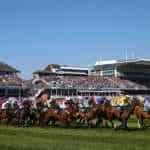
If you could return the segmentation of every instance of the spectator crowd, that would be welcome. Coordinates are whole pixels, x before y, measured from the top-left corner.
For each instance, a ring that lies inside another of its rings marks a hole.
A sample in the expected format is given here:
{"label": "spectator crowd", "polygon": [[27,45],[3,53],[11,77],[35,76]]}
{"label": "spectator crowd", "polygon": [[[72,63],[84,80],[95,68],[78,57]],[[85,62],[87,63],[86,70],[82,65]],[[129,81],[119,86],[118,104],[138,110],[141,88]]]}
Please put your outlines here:
{"label": "spectator crowd", "polygon": [[33,78],[34,79],[28,80],[24,80],[18,77],[0,77],[0,85],[25,85],[30,88],[30,87],[43,88],[49,87],[52,88],[60,88],[64,89],[65,88],[84,89],[106,89],[112,88],[129,89],[144,89],[149,87],[145,84],[146,83],[140,84],[140,83],[125,79],[122,79],[114,77],[105,77],[85,76],[78,77],[68,76],[51,76],[49,77],[43,77],[39,79],[38,80]]}
{"label": "spectator crowd", "polygon": [[[129,89],[142,89],[147,88],[147,86],[143,84],[140,84],[136,82],[131,81],[126,79],[122,79],[114,77],[100,77],[90,76],[86,77],[84,76],[79,77],[63,76],[52,76],[50,77],[44,77],[39,80],[36,85],[40,87],[49,86],[47,87],[60,88],[66,88],[83,89],[107,89],[112,88]],[[41,79],[41,83],[40,81]],[[46,81],[46,85],[45,83]]]}

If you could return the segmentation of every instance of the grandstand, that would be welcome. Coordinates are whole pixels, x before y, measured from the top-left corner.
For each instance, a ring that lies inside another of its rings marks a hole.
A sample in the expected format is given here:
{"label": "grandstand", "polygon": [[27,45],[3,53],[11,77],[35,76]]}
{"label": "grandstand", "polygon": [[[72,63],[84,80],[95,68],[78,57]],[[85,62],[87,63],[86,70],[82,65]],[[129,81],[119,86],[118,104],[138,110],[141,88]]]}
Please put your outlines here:
{"label": "grandstand", "polygon": [[110,95],[108,96],[118,95],[122,93],[124,94],[139,95],[150,95],[150,60],[142,59],[131,59],[129,60],[123,60],[101,61],[97,62],[92,68],[87,68],[67,66],[63,66],[55,64],[51,64],[47,66],[44,70],[35,71],[33,74],[33,78],[25,81],[18,76],[19,71],[16,69],[4,63],[0,63],[0,97],[17,96],[19,97],[24,96],[32,95],[33,96],[37,94],[41,89],[44,89],[52,95],[57,96],[69,96],[84,95],[82,96],[91,95]]}
{"label": "grandstand", "polygon": [[[83,69],[81,68],[65,66],[53,65],[49,65],[42,71],[34,72],[35,78],[36,79],[40,79],[41,81],[37,82],[37,87],[44,87],[49,90],[52,95],[88,95],[114,95],[122,93],[129,94],[150,94],[150,60],[142,59],[130,59],[128,60],[116,60],[102,61],[96,62],[96,63],[92,69],[87,70],[87,68]],[[84,72],[86,75],[81,74]],[[79,70],[79,74],[75,74],[78,72]],[[46,81],[44,83],[42,80]]]}
{"label": "grandstand", "polygon": [[131,79],[133,78],[140,79],[150,79],[150,60],[148,59],[130,59],[128,60],[115,60],[101,61],[97,61],[94,67],[93,66],[92,74],[97,76],[112,77],[112,76],[115,77]]}
{"label": "grandstand", "polygon": [[23,83],[24,82],[18,75],[19,72],[20,74],[20,71],[9,65],[5,63],[1,62],[0,63],[0,95],[1,99],[3,97],[15,96],[15,97],[19,96],[18,97],[22,95],[23,95],[27,94],[25,93],[26,89],[24,88]]}
{"label": "grandstand", "polygon": [[14,77],[18,75],[16,74],[20,72],[20,71],[9,65],[5,63],[1,62],[0,63],[0,77]]}
{"label": "grandstand", "polygon": [[[105,77],[114,78],[115,82],[119,83],[122,88],[122,91],[123,89],[125,93],[137,93],[146,94],[150,93],[149,91],[150,85],[150,59],[130,59],[126,60],[115,60],[101,61],[97,61],[93,68],[91,72],[92,75],[96,76]],[[127,85],[129,86],[126,86]]]}

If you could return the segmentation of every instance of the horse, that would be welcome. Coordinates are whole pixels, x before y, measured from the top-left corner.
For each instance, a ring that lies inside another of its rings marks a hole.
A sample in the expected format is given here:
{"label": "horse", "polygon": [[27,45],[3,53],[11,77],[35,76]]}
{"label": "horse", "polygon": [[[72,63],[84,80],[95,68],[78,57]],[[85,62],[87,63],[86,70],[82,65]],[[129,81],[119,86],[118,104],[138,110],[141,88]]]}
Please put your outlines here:
{"label": "horse", "polygon": [[81,108],[78,113],[78,117],[79,121],[78,124],[82,124],[80,123],[84,124],[86,121],[88,126],[90,128],[94,127],[93,126],[93,120],[97,118],[99,121],[100,123],[100,120],[103,121],[99,118],[100,114],[99,116],[100,110],[97,106],[96,104],[92,106],[93,107],[88,108],[86,112],[83,112],[83,110]]}
{"label": "horse", "polygon": [[8,102],[6,109],[1,109],[0,113],[1,111],[1,116],[0,114],[1,118],[0,116],[1,120],[2,125],[3,124],[8,124],[6,125],[11,124],[16,124],[17,120],[17,119],[16,115],[17,117],[19,112],[18,113],[18,108],[19,107],[15,106],[17,108],[13,109],[11,108],[11,104],[9,103]]}
{"label": "horse", "polygon": [[[136,105],[135,100],[131,100],[131,104],[128,105],[126,109],[124,109],[120,112],[116,107],[112,106],[111,107],[110,101],[107,100],[103,103],[105,104],[100,104],[98,105],[98,109],[99,109],[101,113],[100,114],[100,121],[103,120],[108,120],[111,124],[112,128],[117,129],[115,130],[120,129],[126,129],[128,128],[127,123],[128,120],[131,114],[133,114],[134,110]],[[116,127],[113,121],[113,120],[117,119],[121,122],[121,125],[117,126]]]}
{"label": "horse", "polygon": [[143,106],[144,108],[143,103],[139,102],[137,103],[136,104],[136,105],[134,113],[135,114],[138,121],[138,128],[140,129],[144,129],[145,125],[144,124],[144,120],[147,119],[149,120],[150,118],[150,112],[147,112],[143,111]]}
{"label": "horse", "polygon": [[37,125],[39,125],[43,124],[43,118],[45,114],[44,110],[43,112],[44,103],[48,101],[50,97],[50,95],[46,92],[44,92],[42,93],[32,101],[31,105],[30,114],[29,112],[30,116],[30,117],[33,123]]}
{"label": "horse", "polygon": [[[55,108],[51,107],[46,111],[48,112],[45,112],[44,116],[43,120],[44,118],[44,122],[50,125],[55,125],[55,122],[58,120],[64,123],[65,125],[70,126],[70,125],[73,121],[77,119],[78,113],[78,107],[76,105],[72,105],[72,104],[70,105],[66,108],[58,112]],[[50,123],[48,122],[53,121]]]}
{"label": "horse", "polygon": [[21,106],[22,104],[22,108],[18,110],[20,110],[20,115],[18,117],[19,122],[18,125],[21,126],[26,127],[24,126],[29,126],[29,125],[33,119],[33,116],[31,110],[32,102],[29,100],[26,100],[22,101],[22,102]]}

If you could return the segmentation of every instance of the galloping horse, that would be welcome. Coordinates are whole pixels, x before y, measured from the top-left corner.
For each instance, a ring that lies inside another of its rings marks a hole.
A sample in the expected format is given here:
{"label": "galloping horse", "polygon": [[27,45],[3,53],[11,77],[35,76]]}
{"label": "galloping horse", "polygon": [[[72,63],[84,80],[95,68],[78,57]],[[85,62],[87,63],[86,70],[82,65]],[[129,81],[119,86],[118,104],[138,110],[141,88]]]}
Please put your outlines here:
{"label": "galloping horse", "polygon": [[6,108],[8,109],[2,110],[1,108],[0,113],[0,119],[2,124],[7,124],[7,126],[9,122],[9,118],[10,112],[9,114],[10,110],[10,107]]}
{"label": "galloping horse", "polygon": [[[132,103],[136,100],[131,100],[131,104],[127,107],[128,108],[121,111],[121,112],[117,110],[119,109],[115,108],[117,107],[111,106],[110,101],[106,100],[104,104],[99,104],[99,106],[98,107],[101,113],[100,112],[100,116],[101,114],[100,119],[104,119],[110,121],[111,125],[112,123],[112,128],[118,129],[121,128],[125,129],[129,128],[127,126],[127,122],[130,116],[133,112],[135,108],[136,104],[135,106],[136,103]],[[121,125],[115,127],[114,124],[113,120],[114,120],[117,119],[121,122]]]}
{"label": "galloping horse", "polygon": [[22,101],[22,108],[20,110],[20,115],[18,116],[19,120],[19,121],[18,125],[21,126],[25,126],[29,125],[29,123],[33,118],[31,112],[31,108],[32,102],[29,100],[26,100]]}
{"label": "galloping horse", "polygon": [[56,120],[58,120],[64,123],[69,126],[71,122],[72,123],[75,119],[76,121],[78,114],[78,107],[75,105],[69,105],[68,107],[64,109],[59,112],[55,111],[57,110],[53,108],[49,108],[45,114],[44,117],[44,122],[49,123],[49,121],[52,121],[53,126],[54,125]]}
{"label": "galloping horse", "polygon": [[41,93],[33,102],[32,100],[32,109],[34,110],[31,114],[32,118],[33,118],[35,123],[38,125],[40,125],[42,123],[43,125],[43,119],[46,112],[43,111],[43,107],[44,103],[48,101],[50,97],[49,98],[49,94],[44,92],[45,93]]}
{"label": "galloping horse", "polygon": [[8,102],[7,107],[7,108],[3,110],[1,108],[1,118],[0,116],[1,120],[1,123],[9,125],[7,124],[12,123],[14,124],[16,121],[17,123],[18,112],[18,108],[15,112],[14,109],[12,109],[10,104]]}
{"label": "galloping horse", "polygon": [[79,111],[78,116],[80,116],[81,120],[80,118],[80,123],[83,119],[83,123],[86,121],[88,125],[89,128],[92,128],[93,126],[93,119],[100,117],[99,116],[99,110],[95,107],[91,107],[93,108],[89,108],[87,112],[85,113],[81,111]]}
{"label": "galloping horse", "polygon": [[144,104],[138,101],[138,103],[136,103],[135,111],[134,112],[137,118],[138,122],[138,128],[143,129],[144,127],[144,120],[146,119],[150,119],[150,112],[143,111],[143,107],[145,107],[142,105]]}

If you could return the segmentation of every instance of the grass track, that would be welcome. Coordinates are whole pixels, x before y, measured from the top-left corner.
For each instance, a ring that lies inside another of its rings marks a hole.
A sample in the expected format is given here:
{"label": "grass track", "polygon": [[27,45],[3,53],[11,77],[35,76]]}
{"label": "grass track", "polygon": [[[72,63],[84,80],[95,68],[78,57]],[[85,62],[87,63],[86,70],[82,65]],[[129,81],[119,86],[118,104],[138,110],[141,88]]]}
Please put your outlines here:
{"label": "grass track", "polygon": [[148,129],[147,129],[143,131],[117,131],[117,132],[110,129],[75,129],[53,128],[44,128],[46,129],[38,128],[18,128],[12,127],[0,126],[0,150],[149,150],[150,148],[150,130]]}

